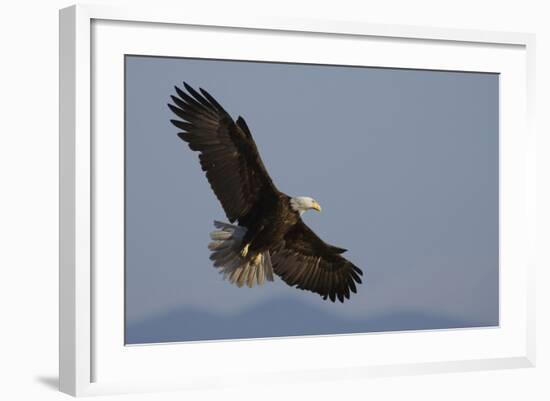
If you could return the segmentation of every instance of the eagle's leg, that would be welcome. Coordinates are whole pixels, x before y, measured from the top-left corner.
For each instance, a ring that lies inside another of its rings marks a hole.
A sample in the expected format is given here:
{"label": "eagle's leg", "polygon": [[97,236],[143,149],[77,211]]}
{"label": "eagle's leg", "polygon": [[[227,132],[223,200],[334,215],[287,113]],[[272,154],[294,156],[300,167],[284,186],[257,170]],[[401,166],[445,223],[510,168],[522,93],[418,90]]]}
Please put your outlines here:
{"label": "eagle's leg", "polygon": [[243,243],[245,244],[240,253],[240,255],[244,258],[246,258],[249,253],[249,249],[251,244],[253,243],[255,239],[259,237],[264,229],[265,225],[261,225],[255,229],[251,229],[247,230],[246,234],[243,239]]}
{"label": "eagle's leg", "polygon": [[247,256],[250,245],[250,242],[246,244],[242,249],[240,253],[243,258],[245,258]]}
{"label": "eagle's leg", "polygon": [[[260,265],[260,264],[262,257],[262,253],[257,253],[256,255],[251,257],[251,264],[255,266]],[[240,254],[243,259],[246,259],[249,254],[249,251],[250,243],[247,243],[241,251]]]}
{"label": "eagle's leg", "polygon": [[262,258],[262,253],[258,253],[252,260],[252,265],[257,266],[259,266],[261,264]]}

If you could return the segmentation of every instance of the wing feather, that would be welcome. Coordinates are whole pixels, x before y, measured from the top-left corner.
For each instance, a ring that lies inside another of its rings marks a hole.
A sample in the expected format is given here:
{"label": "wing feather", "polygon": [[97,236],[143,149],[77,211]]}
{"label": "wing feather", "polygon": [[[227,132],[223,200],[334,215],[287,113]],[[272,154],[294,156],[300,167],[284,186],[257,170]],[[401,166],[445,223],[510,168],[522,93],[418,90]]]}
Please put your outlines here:
{"label": "wing feather", "polygon": [[292,286],[317,293],[325,299],[329,298],[333,303],[337,300],[343,302],[350,297],[351,293],[357,293],[356,283],[360,285],[362,272],[359,268],[340,254],[346,250],[324,243],[301,219],[287,234],[282,242],[272,250],[271,255],[274,272],[280,276],[286,283]]}
{"label": "wing feather", "polygon": [[235,123],[218,101],[205,90],[201,88],[197,91],[184,82],[185,91],[177,87],[175,89],[177,96],[171,95],[172,104],[168,104],[169,109],[180,119],[171,119],[172,124],[181,130],[177,136],[187,143],[191,150],[199,152],[199,161],[213,191],[220,202],[230,222],[243,219],[251,212],[261,199],[271,196],[277,196],[278,192],[265,167],[246,123],[241,116]]}

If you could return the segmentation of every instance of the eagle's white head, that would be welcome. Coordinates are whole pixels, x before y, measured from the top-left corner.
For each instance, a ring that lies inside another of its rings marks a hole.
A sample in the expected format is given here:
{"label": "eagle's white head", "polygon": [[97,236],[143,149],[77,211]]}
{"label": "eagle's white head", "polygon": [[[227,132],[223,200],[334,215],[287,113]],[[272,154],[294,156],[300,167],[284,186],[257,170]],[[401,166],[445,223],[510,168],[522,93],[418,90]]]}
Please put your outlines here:
{"label": "eagle's white head", "polygon": [[320,212],[321,210],[321,206],[317,201],[310,197],[302,196],[292,197],[290,200],[290,205],[293,210],[299,212],[301,216],[305,211],[311,209],[316,210]]}

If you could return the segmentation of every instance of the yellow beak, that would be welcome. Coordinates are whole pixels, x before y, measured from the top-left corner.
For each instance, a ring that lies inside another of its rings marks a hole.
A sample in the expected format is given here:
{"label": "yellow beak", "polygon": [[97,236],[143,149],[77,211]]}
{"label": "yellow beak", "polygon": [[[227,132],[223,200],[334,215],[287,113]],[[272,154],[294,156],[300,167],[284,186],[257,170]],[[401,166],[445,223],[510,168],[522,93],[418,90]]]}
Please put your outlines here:
{"label": "yellow beak", "polygon": [[319,212],[321,212],[321,207],[319,203],[315,202],[314,202],[312,206],[312,209],[317,210]]}

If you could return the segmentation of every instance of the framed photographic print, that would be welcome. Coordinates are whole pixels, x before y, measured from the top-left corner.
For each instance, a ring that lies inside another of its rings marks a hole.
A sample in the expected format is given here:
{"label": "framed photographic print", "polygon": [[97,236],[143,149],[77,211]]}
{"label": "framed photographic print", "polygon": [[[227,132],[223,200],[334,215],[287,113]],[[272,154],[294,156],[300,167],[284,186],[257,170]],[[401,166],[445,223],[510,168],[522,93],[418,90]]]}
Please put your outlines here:
{"label": "framed photographic print", "polygon": [[143,9],[114,9],[101,6],[74,6],[60,11],[61,258],[60,267],[60,390],[75,395],[258,384],[275,379],[287,381],[529,366],[534,363],[532,246],[534,233],[534,134],[529,127],[532,107],[534,39],[531,35],[337,22],[227,16],[216,18]]}

